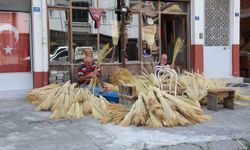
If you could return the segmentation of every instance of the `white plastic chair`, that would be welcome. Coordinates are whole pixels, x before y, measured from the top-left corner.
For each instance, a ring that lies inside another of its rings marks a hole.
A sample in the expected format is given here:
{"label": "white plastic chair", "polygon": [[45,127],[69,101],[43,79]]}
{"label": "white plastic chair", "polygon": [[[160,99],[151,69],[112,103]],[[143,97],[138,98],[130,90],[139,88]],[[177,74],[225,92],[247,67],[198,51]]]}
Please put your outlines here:
{"label": "white plastic chair", "polygon": [[163,74],[166,75],[164,74],[169,74],[170,76],[170,80],[169,91],[171,91],[173,78],[175,79],[174,82],[174,96],[176,96],[177,90],[177,84],[178,76],[175,70],[170,68],[171,67],[163,66],[156,66],[155,69],[155,74],[157,77],[160,85],[160,89],[163,90],[163,84],[161,79],[161,75]]}

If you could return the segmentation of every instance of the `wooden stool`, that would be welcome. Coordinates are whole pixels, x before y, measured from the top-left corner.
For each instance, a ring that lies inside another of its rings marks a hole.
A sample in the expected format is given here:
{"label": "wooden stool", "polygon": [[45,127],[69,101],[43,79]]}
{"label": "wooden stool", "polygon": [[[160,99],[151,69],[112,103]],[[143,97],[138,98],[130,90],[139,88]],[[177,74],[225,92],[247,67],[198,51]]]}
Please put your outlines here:
{"label": "wooden stool", "polygon": [[219,89],[217,90],[208,90],[208,94],[207,109],[215,111],[218,111],[218,106],[220,98],[221,99],[223,99],[223,102],[222,103],[224,108],[234,109],[234,105],[235,91],[231,89]]}

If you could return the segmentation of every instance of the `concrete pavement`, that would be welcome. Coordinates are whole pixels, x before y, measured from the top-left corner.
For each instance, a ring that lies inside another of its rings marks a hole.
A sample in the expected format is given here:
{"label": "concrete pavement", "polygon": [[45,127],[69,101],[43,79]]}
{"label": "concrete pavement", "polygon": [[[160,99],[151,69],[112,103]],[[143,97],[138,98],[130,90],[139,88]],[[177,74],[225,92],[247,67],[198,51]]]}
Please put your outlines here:
{"label": "concrete pavement", "polygon": [[[154,129],[143,127],[129,126],[131,127],[125,127],[109,124],[102,125],[96,120],[90,117],[78,120],[48,120],[49,112],[36,112],[34,106],[24,101],[26,93],[25,89],[20,91],[16,91],[0,92],[0,150],[51,150],[53,149],[60,150],[140,150],[144,149],[161,150],[216,150],[243,150],[250,140],[250,107],[236,105],[235,110],[224,109],[220,108],[218,112],[209,111],[204,107],[205,114],[211,115],[213,119],[202,124],[192,125],[182,127]],[[248,87],[244,87],[246,93],[250,93]]]}

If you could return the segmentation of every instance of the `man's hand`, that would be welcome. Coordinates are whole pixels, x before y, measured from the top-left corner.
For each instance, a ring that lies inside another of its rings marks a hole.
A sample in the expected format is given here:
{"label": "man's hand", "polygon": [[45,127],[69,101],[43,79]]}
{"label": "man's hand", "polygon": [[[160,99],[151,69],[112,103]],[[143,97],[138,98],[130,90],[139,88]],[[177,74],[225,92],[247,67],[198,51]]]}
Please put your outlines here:
{"label": "man's hand", "polygon": [[85,76],[88,78],[92,78],[96,76],[98,74],[95,72],[96,71],[92,72]]}

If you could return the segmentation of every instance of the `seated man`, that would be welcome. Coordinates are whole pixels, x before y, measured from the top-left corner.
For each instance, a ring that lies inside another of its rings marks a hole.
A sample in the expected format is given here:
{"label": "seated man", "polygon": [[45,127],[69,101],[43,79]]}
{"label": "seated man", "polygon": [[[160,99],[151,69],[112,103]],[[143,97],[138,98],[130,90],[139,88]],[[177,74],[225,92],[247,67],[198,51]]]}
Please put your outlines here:
{"label": "seated man", "polygon": [[[101,73],[100,74],[100,69],[96,69],[96,65],[93,62],[93,58],[91,57],[85,57],[84,60],[84,64],[80,64],[80,65],[78,69],[78,75],[77,73],[78,78],[78,82],[81,88],[87,88],[89,83],[90,83],[91,78],[95,77],[96,76],[100,77]],[[108,100],[114,100],[115,98],[115,102],[118,102],[119,100],[118,92],[109,92],[107,88],[102,88],[99,86],[98,86],[93,89],[88,89],[92,92],[93,90],[95,96],[99,96],[102,92],[102,96],[103,96]]]}
{"label": "seated man", "polygon": [[164,66],[169,67],[169,65],[167,65],[168,56],[166,54],[162,54],[160,57],[160,61],[158,65],[160,66]]}
{"label": "seated man", "polygon": [[78,77],[78,82],[80,86],[85,87],[88,85],[91,79],[92,78],[96,76],[100,76],[100,69],[96,69],[96,65],[94,64],[93,59],[92,57],[85,57],[84,59],[84,63],[79,66],[77,75]]}

